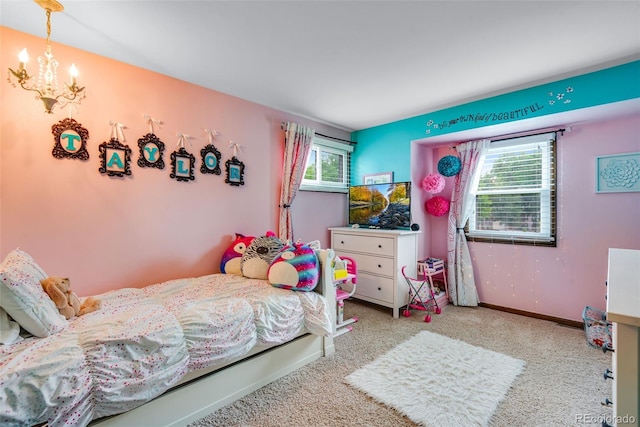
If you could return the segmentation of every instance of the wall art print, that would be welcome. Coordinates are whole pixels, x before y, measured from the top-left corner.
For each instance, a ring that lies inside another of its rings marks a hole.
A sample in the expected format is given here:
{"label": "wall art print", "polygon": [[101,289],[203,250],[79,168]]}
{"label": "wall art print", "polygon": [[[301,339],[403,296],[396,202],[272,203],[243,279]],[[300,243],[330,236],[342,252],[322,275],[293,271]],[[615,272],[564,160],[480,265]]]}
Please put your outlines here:
{"label": "wall art print", "polygon": [[596,193],[640,192],[640,151],[633,153],[629,153],[601,156],[596,157]]}
{"label": "wall art print", "polygon": [[137,163],[139,167],[149,167],[153,168],[164,169],[165,165],[163,157],[164,153],[165,145],[154,133],[149,133],[138,140],[139,156]]}
{"label": "wall art print", "polygon": [[368,185],[372,184],[393,183],[393,172],[381,172],[379,173],[371,174],[367,175],[363,175],[363,184]]}
{"label": "wall art print", "polygon": [[200,150],[202,161],[200,169],[201,173],[206,174],[213,174],[220,175],[221,173],[220,160],[221,162],[221,153],[216,148],[213,144],[208,144]]}
{"label": "wall art print", "polygon": [[188,152],[184,147],[180,147],[178,150],[171,153],[171,159],[172,171],[170,174],[171,178],[181,182],[188,182],[195,179],[194,172],[195,156]]}
{"label": "wall art print", "polygon": [[51,154],[56,158],[60,159],[67,158],[85,160],[89,160],[89,154],[86,147],[89,136],[88,130],[82,127],[83,126],[72,118],[66,118],[51,126],[54,137],[54,146]]}
{"label": "wall art print", "polygon": [[239,160],[235,156],[225,162],[226,170],[226,177],[225,182],[233,186],[237,186],[244,185],[244,170],[245,166],[244,163]]}
{"label": "wall art print", "polygon": [[123,177],[126,175],[131,175],[131,169],[130,165],[131,159],[131,150],[128,145],[121,144],[117,138],[112,137],[109,142],[105,142],[99,145],[99,150],[101,161],[99,172],[110,176]]}

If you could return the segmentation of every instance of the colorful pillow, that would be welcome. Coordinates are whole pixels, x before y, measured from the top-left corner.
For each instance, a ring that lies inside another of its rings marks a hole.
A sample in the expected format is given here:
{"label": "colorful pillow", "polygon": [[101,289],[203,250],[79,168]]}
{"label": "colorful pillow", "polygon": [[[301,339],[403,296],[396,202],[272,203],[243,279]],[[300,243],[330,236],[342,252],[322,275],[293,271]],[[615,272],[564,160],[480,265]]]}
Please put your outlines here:
{"label": "colorful pillow", "polygon": [[45,279],[47,275],[29,254],[19,249],[15,249],[7,255],[0,265],[0,307],[22,327],[36,337],[45,337],[58,332],[65,328],[69,322],[61,315],[53,302],[43,290],[40,280]]}
{"label": "colorful pillow", "polygon": [[223,254],[220,265],[220,272],[227,274],[232,274],[241,275],[241,258],[244,253],[251,243],[255,238],[255,236],[245,236],[235,232],[235,241],[227,248]]}
{"label": "colorful pillow", "polygon": [[268,279],[271,284],[276,287],[298,291],[312,291],[317,286],[319,279],[319,260],[314,250],[308,245],[298,243],[285,246],[272,262],[268,271]]}
{"label": "colorful pillow", "polygon": [[273,232],[268,231],[265,236],[256,237],[247,248],[241,258],[241,271],[243,276],[250,278],[267,279],[268,275],[268,270],[271,263],[276,256],[285,245]]}

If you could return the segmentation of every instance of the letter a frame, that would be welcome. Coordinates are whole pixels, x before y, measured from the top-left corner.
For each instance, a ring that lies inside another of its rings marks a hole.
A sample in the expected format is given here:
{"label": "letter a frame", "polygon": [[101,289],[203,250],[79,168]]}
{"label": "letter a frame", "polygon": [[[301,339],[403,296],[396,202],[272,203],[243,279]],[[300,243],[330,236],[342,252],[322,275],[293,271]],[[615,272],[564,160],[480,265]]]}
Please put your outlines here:
{"label": "letter a frame", "polygon": [[121,143],[115,138],[111,138],[109,142],[105,142],[99,145],[99,150],[101,161],[99,172],[111,176],[123,177],[126,175],[131,175],[131,170],[130,166],[131,160],[131,150],[128,146]]}

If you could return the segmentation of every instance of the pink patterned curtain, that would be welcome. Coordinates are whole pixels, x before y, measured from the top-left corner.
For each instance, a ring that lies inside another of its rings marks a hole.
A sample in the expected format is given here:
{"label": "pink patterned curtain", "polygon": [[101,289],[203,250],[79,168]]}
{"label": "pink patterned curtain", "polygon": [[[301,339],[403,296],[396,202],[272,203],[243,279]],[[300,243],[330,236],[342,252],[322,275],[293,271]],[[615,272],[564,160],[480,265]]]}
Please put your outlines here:
{"label": "pink patterned curtain", "polygon": [[482,155],[488,147],[490,140],[480,140],[460,144],[457,148],[461,162],[461,170],[456,177],[451,199],[448,221],[448,247],[447,262],[449,295],[453,305],[468,306],[478,306],[478,297],[472,263],[465,234],[464,227],[473,209],[475,198],[473,191],[480,177]]}
{"label": "pink patterned curtain", "polygon": [[285,143],[283,177],[279,208],[279,237],[282,241],[293,240],[292,220],[290,207],[297,193],[303,178],[306,166],[306,161],[311,148],[313,139],[315,134],[315,130],[293,123],[286,123],[284,127],[285,133]]}

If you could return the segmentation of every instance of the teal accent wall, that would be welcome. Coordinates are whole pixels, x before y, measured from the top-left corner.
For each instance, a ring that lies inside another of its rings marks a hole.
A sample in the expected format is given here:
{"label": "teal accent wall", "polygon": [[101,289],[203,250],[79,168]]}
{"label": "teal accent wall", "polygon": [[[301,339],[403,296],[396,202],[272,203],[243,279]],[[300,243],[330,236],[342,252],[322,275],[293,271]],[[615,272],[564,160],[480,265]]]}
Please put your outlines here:
{"label": "teal accent wall", "polygon": [[410,147],[411,141],[477,128],[559,113],[616,102],[640,98],[640,60],[586,74],[501,95],[378,126],[357,131],[352,133],[352,140],[357,141],[357,146],[352,157],[352,174],[354,184],[360,183],[362,175],[379,172],[394,171],[394,181],[410,181]]}

